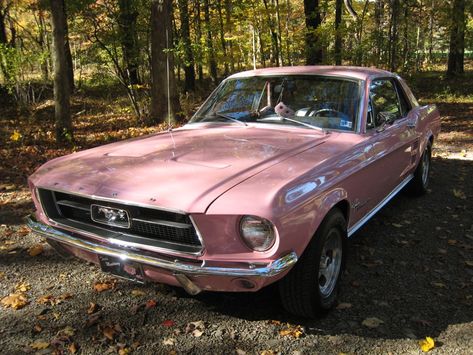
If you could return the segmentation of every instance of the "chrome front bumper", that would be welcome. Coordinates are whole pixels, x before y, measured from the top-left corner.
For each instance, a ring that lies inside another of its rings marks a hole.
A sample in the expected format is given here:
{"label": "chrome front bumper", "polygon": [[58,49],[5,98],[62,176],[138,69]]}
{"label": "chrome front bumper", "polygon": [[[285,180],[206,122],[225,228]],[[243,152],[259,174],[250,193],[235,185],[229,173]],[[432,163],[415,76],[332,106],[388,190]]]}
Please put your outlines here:
{"label": "chrome front bumper", "polygon": [[233,267],[220,267],[206,266],[204,261],[201,265],[186,264],[182,262],[165,260],[141,254],[135,251],[115,248],[115,247],[103,245],[81,239],[64,231],[58,230],[48,225],[39,222],[32,216],[26,216],[26,225],[33,231],[53,241],[65,244],[72,247],[96,254],[120,258],[122,260],[126,260],[171,271],[177,275],[185,274],[192,275],[227,276],[236,277],[272,277],[277,275],[288,269],[297,262],[298,258],[295,252],[291,252],[284,256],[267,264],[259,265],[248,262],[246,267],[237,268]]}

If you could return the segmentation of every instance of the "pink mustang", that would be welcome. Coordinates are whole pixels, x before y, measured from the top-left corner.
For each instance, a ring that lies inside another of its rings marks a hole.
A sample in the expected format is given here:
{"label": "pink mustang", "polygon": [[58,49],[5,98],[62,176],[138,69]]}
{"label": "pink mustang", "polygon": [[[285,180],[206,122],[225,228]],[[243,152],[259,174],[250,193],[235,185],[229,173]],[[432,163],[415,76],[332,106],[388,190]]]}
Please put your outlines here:
{"label": "pink mustang", "polygon": [[432,144],[440,129],[439,114],[435,106],[420,106],[403,80],[396,75],[381,70],[351,67],[306,66],[257,70],[235,74],[223,81],[188,123],[182,128],[87,150],[50,161],[32,175],[29,180],[37,215],[28,219],[29,228],[44,236],[61,255],[72,255],[99,264],[104,271],[138,282],[154,281],[182,287],[193,295],[201,291],[256,291],[278,280],[283,305],[292,314],[311,317],[334,306],[345,255],[345,241],[405,186],[416,195],[424,193],[428,186]]}

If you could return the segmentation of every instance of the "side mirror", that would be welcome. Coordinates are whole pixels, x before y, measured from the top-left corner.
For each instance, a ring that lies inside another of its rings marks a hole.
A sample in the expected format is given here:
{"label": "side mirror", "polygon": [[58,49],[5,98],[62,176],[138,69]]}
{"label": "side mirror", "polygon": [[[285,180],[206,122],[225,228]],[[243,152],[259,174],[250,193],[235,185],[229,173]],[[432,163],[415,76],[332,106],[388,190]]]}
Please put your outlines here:
{"label": "side mirror", "polygon": [[378,127],[377,132],[381,132],[385,130],[386,126],[390,125],[394,124],[393,123],[396,119],[396,115],[390,112],[379,112],[376,116],[376,126]]}
{"label": "side mirror", "polygon": [[395,121],[396,117],[396,115],[390,112],[379,112],[377,115],[377,121],[378,125],[386,124],[390,125]]}

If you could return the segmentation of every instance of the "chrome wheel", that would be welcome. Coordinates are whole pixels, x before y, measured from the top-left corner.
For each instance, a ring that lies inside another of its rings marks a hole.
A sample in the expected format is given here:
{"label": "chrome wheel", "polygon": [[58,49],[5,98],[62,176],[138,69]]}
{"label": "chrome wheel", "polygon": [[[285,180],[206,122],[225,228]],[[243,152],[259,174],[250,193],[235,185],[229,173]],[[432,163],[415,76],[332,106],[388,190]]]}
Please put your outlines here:
{"label": "chrome wheel", "polygon": [[331,295],[336,285],[341,268],[342,262],[342,241],[340,233],[336,230],[332,229],[323,247],[320,259],[318,278],[318,285],[320,293],[323,297],[327,297]]}
{"label": "chrome wheel", "polygon": [[430,165],[430,158],[429,153],[427,148],[424,152],[422,159],[422,182],[424,186],[427,186],[429,173]]}

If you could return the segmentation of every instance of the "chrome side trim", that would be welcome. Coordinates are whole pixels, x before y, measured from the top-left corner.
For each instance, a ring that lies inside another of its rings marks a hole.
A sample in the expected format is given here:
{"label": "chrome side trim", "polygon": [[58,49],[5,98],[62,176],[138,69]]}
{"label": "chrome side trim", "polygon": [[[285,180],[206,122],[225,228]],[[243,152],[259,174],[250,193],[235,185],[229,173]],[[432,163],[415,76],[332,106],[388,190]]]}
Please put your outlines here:
{"label": "chrome side trim", "polygon": [[106,245],[102,245],[81,239],[65,232],[57,230],[45,224],[37,222],[34,217],[30,216],[26,217],[26,225],[33,231],[51,240],[76,248],[99,255],[106,255],[147,265],[171,271],[175,273],[181,273],[193,275],[227,276],[242,277],[270,277],[275,276],[288,269],[296,263],[298,258],[294,251],[274,261],[262,266],[256,266],[249,262],[244,264],[247,267],[217,267],[205,266],[205,263],[198,265],[187,264],[179,261],[170,261],[140,254],[134,251],[114,248]]}
{"label": "chrome side trim", "polygon": [[403,188],[408,184],[413,177],[413,175],[409,175],[376,206],[366,215],[355,224],[348,229],[348,237],[350,237],[359,229],[379,211],[383,207]]}

